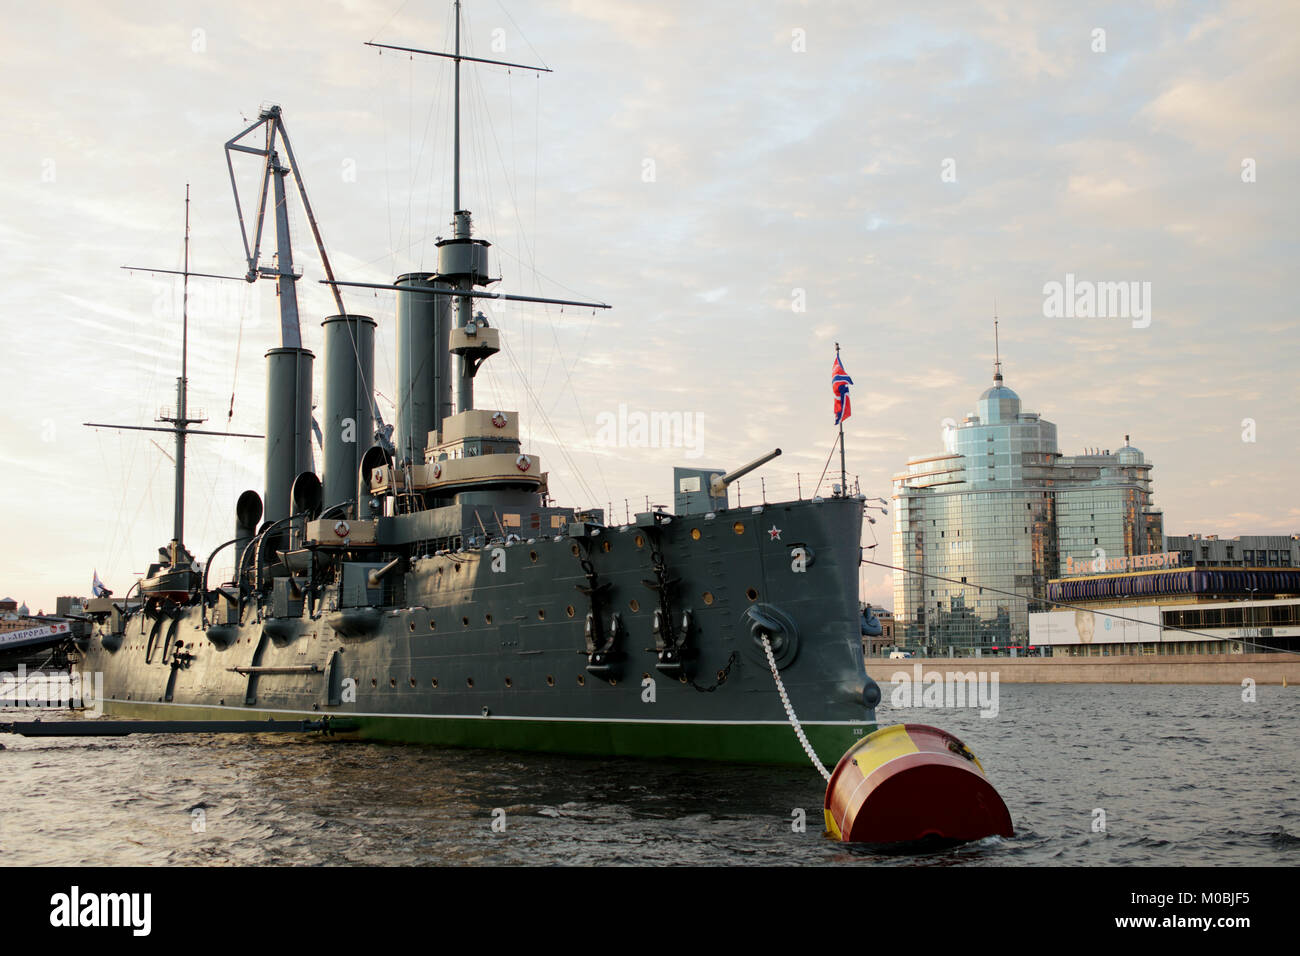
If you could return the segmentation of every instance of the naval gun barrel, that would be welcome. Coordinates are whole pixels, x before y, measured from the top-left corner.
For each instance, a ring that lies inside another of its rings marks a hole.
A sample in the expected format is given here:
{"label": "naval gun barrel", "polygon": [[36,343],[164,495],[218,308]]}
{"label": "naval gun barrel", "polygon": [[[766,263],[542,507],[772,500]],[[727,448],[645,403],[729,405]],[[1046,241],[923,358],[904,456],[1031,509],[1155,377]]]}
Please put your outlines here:
{"label": "naval gun barrel", "polygon": [[373,588],[378,587],[383,578],[396,569],[401,565],[404,559],[400,556],[395,558],[380,568],[370,570],[367,575],[367,583],[368,587]]}
{"label": "naval gun barrel", "polygon": [[781,455],[782,451],[779,447],[770,452],[761,456],[745,465],[726,474],[712,477],[710,484],[710,493],[715,497],[722,497],[726,495],[727,487],[733,482],[777,457]]}

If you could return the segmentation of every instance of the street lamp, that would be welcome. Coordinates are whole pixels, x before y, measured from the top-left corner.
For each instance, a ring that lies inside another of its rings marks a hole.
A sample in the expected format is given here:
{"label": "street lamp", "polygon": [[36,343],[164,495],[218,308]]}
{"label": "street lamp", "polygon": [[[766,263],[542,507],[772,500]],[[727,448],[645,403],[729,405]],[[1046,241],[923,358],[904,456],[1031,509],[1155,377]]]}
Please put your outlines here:
{"label": "street lamp", "polygon": [[[1248,602],[1248,609],[1250,613],[1250,622],[1252,626],[1254,622],[1254,596],[1260,588],[1256,587],[1246,589],[1251,596]],[[1246,629],[1251,632],[1249,637],[1257,637],[1257,634],[1253,633],[1255,630],[1253,626]],[[1254,643],[1252,646],[1256,646]]]}

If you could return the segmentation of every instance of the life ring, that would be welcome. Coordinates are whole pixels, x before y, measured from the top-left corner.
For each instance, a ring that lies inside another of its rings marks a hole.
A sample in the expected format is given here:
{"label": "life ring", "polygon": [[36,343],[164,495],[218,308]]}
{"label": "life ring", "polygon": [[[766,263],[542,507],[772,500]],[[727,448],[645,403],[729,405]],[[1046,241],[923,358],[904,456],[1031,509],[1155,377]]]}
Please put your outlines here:
{"label": "life ring", "polygon": [[528,456],[521,454],[516,458],[516,467],[522,472],[527,472],[531,466],[532,462]]}
{"label": "life ring", "polygon": [[432,468],[432,477],[436,480],[440,478],[442,473],[441,462],[434,462]]}
{"label": "life ring", "polygon": [[350,533],[350,526],[346,521],[340,520],[335,525],[333,529],[336,536],[340,538],[347,538]]}
{"label": "life ring", "polygon": [[502,412],[498,411],[491,417],[491,422],[493,426],[499,429],[505,427],[508,421],[507,416]]}

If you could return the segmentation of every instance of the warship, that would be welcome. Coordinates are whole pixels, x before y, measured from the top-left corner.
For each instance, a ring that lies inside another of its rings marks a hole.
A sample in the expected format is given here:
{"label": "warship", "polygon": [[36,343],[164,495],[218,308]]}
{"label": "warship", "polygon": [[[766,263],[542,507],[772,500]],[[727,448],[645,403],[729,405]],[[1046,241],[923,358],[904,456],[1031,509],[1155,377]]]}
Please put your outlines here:
{"label": "warship", "polygon": [[[153,720],[312,720],[343,737],[553,753],[794,764],[816,754],[830,763],[874,731],[880,691],[864,670],[859,575],[865,497],[841,481],[829,495],[741,507],[731,504],[728,486],[781,453],[778,449],[736,469],[675,467],[672,507],[650,507],[618,525],[602,510],[558,506],[551,497],[542,459],[522,443],[518,411],[475,405],[475,375],[502,346],[501,334],[475,305],[481,299],[609,308],[603,303],[513,295],[494,290],[489,242],[477,236],[460,196],[460,70],[468,62],[536,69],[462,53],[460,3],[455,4],[455,42],[450,52],[369,44],[453,61],[455,81],[451,235],[438,241],[437,271],[402,274],[389,284],[338,282],[330,266],[279,108],[269,107],[225,147],[251,281],[266,277],[277,283],[282,345],[267,352],[266,436],[264,488],[244,492],[233,505],[231,537],[198,562],[184,540],[185,452],[191,436],[211,435],[188,407],[184,333],[176,408],[164,411],[157,426],[121,426],[172,433],[176,444],[173,536],[144,575],[119,597],[101,594],[87,605],[94,626],[78,642],[78,667],[102,675],[104,713]],[[286,206],[291,175],[310,223],[338,312],[324,319],[321,468],[314,470],[312,450],[313,354],[302,345]],[[350,287],[390,289],[395,301],[396,421],[385,425],[374,399],[375,318],[346,310],[340,290]],[[264,162],[257,225],[247,229],[230,157],[250,153]],[[258,260],[269,196],[275,207],[276,256],[267,264]],[[209,579],[222,552],[233,568],[228,580]],[[185,284],[191,278],[187,189]]]}

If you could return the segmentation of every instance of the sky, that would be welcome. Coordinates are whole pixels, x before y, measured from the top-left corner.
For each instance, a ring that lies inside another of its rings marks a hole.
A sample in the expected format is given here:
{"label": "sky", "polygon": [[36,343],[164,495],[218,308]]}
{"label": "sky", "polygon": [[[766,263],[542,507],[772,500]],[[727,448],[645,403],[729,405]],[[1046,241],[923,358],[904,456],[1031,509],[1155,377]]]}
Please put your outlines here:
{"label": "sky", "polygon": [[[465,66],[462,194],[506,291],[612,303],[610,312],[528,305],[488,312],[508,345],[479,375],[477,405],[518,411],[526,449],[540,456],[558,503],[624,512],[671,501],[671,466],[734,467],[778,446],[784,455],[741,482],[741,505],[810,493],[836,440],[829,377],[836,342],[854,385],[845,436],[848,472],[868,496],[885,496],[909,457],[942,451],[943,421],[967,415],[992,376],[995,307],[1006,384],[1058,428],[1063,453],[1120,446],[1126,433],[1147,455],[1167,534],[1299,532],[1295,221],[1300,210],[1300,8],[1291,3],[797,3],[471,0],[464,7],[468,54],[551,68],[553,73]],[[55,594],[87,594],[94,571],[120,594],[171,536],[172,444],[166,435],[83,427],[83,421],[147,425],[176,398],[181,295],[164,275],[123,271],[121,265],[181,267],[187,182],[192,190],[192,269],[238,277],[247,267],[222,147],[269,103],[279,103],[336,275],[371,283],[432,266],[451,213],[451,68],[445,61],[377,51],[364,41],[450,50],[451,5],[435,0],[227,3],[56,3],[15,9],[0,40],[0,302],[8,331],[0,415],[8,543],[0,552],[0,593],[52,612]],[[215,431],[263,432],[265,350],[279,345],[278,304],[271,284],[195,280],[190,292],[189,397]],[[191,438],[185,541],[200,558],[232,535],[234,500],[263,481],[258,439]],[[335,312],[304,214],[291,202],[304,343],[321,358],[321,319]],[[1137,284],[1149,314],[1049,309],[1046,286],[1071,282]],[[393,420],[393,297],[354,289],[346,307],[377,319],[376,383],[381,411]],[[652,447],[614,426],[622,414],[678,414],[693,427],[670,447]],[[890,572],[875,568],[864,580],[866,600],[890,606]],[[235,165],[246,215],[255,203],[255,164]],[[892,516],[877,515],[865,538],[887,555]]]}

